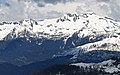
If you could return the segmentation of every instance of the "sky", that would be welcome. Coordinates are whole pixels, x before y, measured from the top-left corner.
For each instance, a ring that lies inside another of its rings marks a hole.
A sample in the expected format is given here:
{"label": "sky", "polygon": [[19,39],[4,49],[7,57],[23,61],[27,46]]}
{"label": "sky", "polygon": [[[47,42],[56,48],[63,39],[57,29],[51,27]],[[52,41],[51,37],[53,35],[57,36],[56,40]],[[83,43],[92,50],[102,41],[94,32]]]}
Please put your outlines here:
{"label": "sky", "polygon": [[39,20],[44,19],[48,19],[60,17],[67,13],[75,13],[79,14],[89,12],[93,12],[97,14],[98,15],[103,16],[107,16],[117,20],[120,21],[120,0],[0,0],[0,21],[16,21],[24,19],[28,19],[30,18]]}

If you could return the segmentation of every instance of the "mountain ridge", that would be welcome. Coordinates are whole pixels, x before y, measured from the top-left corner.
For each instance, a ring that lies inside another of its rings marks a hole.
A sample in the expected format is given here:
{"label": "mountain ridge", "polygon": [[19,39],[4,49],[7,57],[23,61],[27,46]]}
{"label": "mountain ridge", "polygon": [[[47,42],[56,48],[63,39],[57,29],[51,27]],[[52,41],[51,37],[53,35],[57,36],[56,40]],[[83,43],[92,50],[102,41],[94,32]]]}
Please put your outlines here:
{"label": "mountain ridge", "polygon": [[[110,26],[108,26],[108,25],[114,26],[114,27],[117,27],[117,26],[120,27],[120,26],[117,25],[120,24],[119,22],[111,20],[113,19],[107,18],[107,17],[102,17],[102,18],[96,15],[95,13],[85,13],[85,14],[78,15],[78,14],[70,14],[69,13],[60,18],[56,18],[56,19],[46,19],[42,21],[35,21],[35,20],[31,19],[30,20],[28,19],[28,20],[22,20],[17,22],[13,22],[13,23],[11,22],[11,23],[6,23],[6,22],[3,22],[2,25],[0,25],[0,28],[2,28],[0,29],[2,31],[0,33],[2,37],[1,37],[1,40],[5,38],[5,36],[7,37],[7,35],[9,35],[10,33],[13,34],[14,36],[16,36],[17,39],[18,37],[24,37],[25,35],[22,35],[22,33],[27,32],[30,33],[31,35],[29,35],[29,37],[33,37],[33,38],[41,38],[41,37],[45,37],[48,38],[51,37],[52,38],[53,37],[54,38],[53,36],[56,36],[57,37],[57,36],[59,37],[62,36],[63,38],[64,36],[70,36],[76,32],[78,32],[79,33],[80,31],[84,31],[81,33],[80,37],[85,36],[85,35],[89,35],[87,33],[89,33],[92,34],[92,33],[95,33],[95,31],[96,31],[96,33],[100,33],[100,31],[106,31],[106,32],[110,32],[110,29],[112,29],[112,28],[110,28]],[[100,25],[100,24],[99,25],[96,25],[97,24],[96,21],[98,21],[98,23],[101,23],[102,24],[104,23],[104,25]],[[98,29],[98,28],[95,27],[95,26],[99,26],[100,27],[99,30],[95,30]],[[105,26],[107,29],[105,30],[104,25],[107,25]],[[91,32],[89,31],[90,30],[94,32]],[[40,35],[43,35],[43,36],[40,36]],[[105,24],[106,22],[107,24]],[[113,25],[111,25],[112,23]],[[91,27],[93,28],[91,29]],[[100,28],[102,29],[100,30]],[[48,35],[49,37],[47,37]],[[103,20],[101,21],[101,20]],[[105,22],[105,21],[107,21]],[[103,26],[101,27],[101,26]],[[86,28],[88,28],[86,29]],[[97,31],[99,31],[97,32]],[[7,32],[9,32],[7,33]],[[85,33],[85,32],[87,32]],[[33,34],[35,34],[33,35]],[[18,35],[20,35],[18,36]],[[108,24],[108,25],[107,24]],[[100,25],[100,26],[99,25]],[[107,26],[108,26],[108,27]],[[6,33],[5,32],[6,32]],[[94,34],[93,34],[94,35]]]}
{"label": "mountain ridge", "polygon": [[[80,63],[97,63],[105,61],[115,57],[119,59],[120,57],[120,22],[117,21],[107,17],[103,17],[99,16],[94,13],[74,14],[67,13],[67,14],[59,18],[51,19],[40,20],[36,21],[32,19],[25,19],[20,21],[14,22],[4,22],[0,24],[0,60],[1,65],[6,64],[1,67],[5,68],[4,67],[9,69],[10,66],[11,68],[13,63],[13,72],[9,71],[12,73],[16,72],[14,71],[14,65],[21,66],[19,67],[15,67],[16,68],[18,69],[17,73],[23,73],[33,71],[40,69],[44,67],[49,67],[54,65],[58,65],[63,64],[61,65]],[[5,66],[8,65],[8,67]]]}
{"label": "mountain ridge", "polygon": [[120,41],[120,22],[118,22],[110,18],[106,17],[101,17],[97,15],[94,13],[86,13],[78,15],[79,14],[72,14],[68,13],[62,17],[53,19],[48,19],[36,21],[32,19],[24,20],[21,21],[8,23],[4,22],[2,23],[4,24],[0,25],[0,47],[1,55],[0,57],[1,61],[4,61],[19,65],[24,65],[38,61],[43,61],[55,57],[53,56],[58,56],[62,54],[65,55],[74,54],[73,58],[74,57],[78,56],[79,52],[88,52],[96,50],[101,50],[118,51],[119,53]]}

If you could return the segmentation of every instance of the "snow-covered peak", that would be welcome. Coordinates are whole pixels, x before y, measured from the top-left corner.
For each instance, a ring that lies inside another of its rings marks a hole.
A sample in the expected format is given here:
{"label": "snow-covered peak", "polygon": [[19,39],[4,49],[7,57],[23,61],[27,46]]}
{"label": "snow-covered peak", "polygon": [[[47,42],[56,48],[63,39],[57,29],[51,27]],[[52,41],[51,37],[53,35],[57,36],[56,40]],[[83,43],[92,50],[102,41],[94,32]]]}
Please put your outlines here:
{"label": "snow-covered peak", "polygon": [[[50,19],[46,19],[42,21],[36,21],[32,19],[24,20],[22,20],[17,22],[5,23],[7,22],[1,23],[0,28],[0,40],[2,40],[6,39],[6,40],[19,38],[21,37],[25,37],[29,38],[30,37],[39,39],[40,38],[46,38],[50,39],[50,38],[54,39],[64,37],[66,38],[63,40],[67,40],[67,38],[72,37],[73,34],[77,33],[78,37],[81,38],[89,37],[89,40],[92,40],[92,42],[97,42],[96,39],[98,36],[102,37],[101,39],[105,39],[109,38],[114,37],[118,39],[119,39],[120,31],[119,32],[120,27],[120,23],[109,18],[105,17],[101,17],[97,15],[94,13],[86,13],[78,15],[79,14],[73,14],[67,13],[67,14],[60,18]],[[103,40],[99,40],[101,41]]]}
{"label": "snow-covered peak", "polygon": [[63,16],[56,21],[58,22],[62,22],[71,21],[75,22],[81,18],[82,17],[83,18],[87,18],[91,16],[95,16],[96,14],[92,12],[90,13],[85,13],[78,15],[80,14],[74,14],[68,13]]}
{"label": "snow-covered peak", "polygon": [[[77,15],[79,14],[67,14],[59,18],[50,19],[40,20],[36,21],[32,19],[25,19],[20,21],[14,22],[6,22],[0,23],[0,31],[1,51],[5,52],[1,54],[3,54],[3,56],[6,55],[6,52],[9,56],[9,52],[8,53],[5,51],[9,51],[10,48],[11,49],[13,58],[8,59],[14,61],[16,58],[25,56],[27,58],[33,54],[34,52],[35,57],[29,58],[31,59],[29,60],[34,60],[35,58],[35,61],[41,60],[45,60],[50,58],[54,56],[52,55],[69,55],[69,54],[74,56],[70,59],[74,61],[80,55],[81,51],[81,50],[86,53],[90,51],[97,50],[109,50],[120,51],[120,22],[118,22],[112,19],[106,17],[102,17],[97,15],[93,13],[84,13],[84,14]],[[20,60],[23,60],[22,63],[27,62],[26,59],[20,58]],[[106,54],[102,57],[106,56],[107,53],[104,53]],[[40,57],[40,60],[39,58],[37,59],[36,57]],[[98,55],[95,56],[99,56],[99,53]],[[18,60],[15,61],[19,61],[19,58]],[[19,54],[20,51],[20,56]]]}

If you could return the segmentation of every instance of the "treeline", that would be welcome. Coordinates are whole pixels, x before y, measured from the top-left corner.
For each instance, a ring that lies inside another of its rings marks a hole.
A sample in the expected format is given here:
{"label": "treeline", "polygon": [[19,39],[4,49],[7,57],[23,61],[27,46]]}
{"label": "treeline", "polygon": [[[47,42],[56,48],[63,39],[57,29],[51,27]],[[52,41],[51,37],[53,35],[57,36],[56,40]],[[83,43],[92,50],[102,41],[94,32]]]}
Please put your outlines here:
{"label": "treeline", "polygon": [[[112,73],[109,73],[105,72],[104,67],[102,67],[98,65],[83,66],[79,67],[80,66],[70,65],[55,65],[53,66],[52,66],[43,70],[38,71],[27,74],[25,75],[114,75],[112,74],[116,75],[120,75],[120,71]],[[118,58],[112,58],[110,59],[117,61],[112,64],[117,67],[119,64],[120,66],[120,59]]]}
{"label": "treeline", "polygon": [[99,68],[98,70],[97,66],[95,69],[95,67],[93,68],[92,66],[88,67],[81,67],[70,65],[72,66],[68,65],[55,65],[57,66],[53,66],[48,68],[41,71],[39,71],[27,74],[28,75],[113,75],[114,74],[119,75],[120,73],[120,72],[112,73],[107,73],[102,69],[104,68]]}

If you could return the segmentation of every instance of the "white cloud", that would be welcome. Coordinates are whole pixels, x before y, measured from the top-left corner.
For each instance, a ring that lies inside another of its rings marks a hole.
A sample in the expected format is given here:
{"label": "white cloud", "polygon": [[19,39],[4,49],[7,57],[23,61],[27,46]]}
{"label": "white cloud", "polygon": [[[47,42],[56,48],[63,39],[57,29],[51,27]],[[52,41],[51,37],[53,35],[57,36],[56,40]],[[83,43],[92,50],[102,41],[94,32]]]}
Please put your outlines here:
{"label": "white cloud", "polygon": [[57,0],[53,1],[49,0],[10,0],[6,2],[10,5],[9,6],[5,5],[5,3],[1,5],[0,6],[0,19],[1,17],[0,21],[6,21],[19,20],[27,18],[41,19],[50,18],[59,17],[68,12],[71,13],[82,13],[87,12],[91,11],[89,12],[94,12],[99,15],[105,16],[109,16],[114,18],[115,19],[120,20],[119,15],[120,17],[120,3],[119,5],[120,1],[120,0]]}

